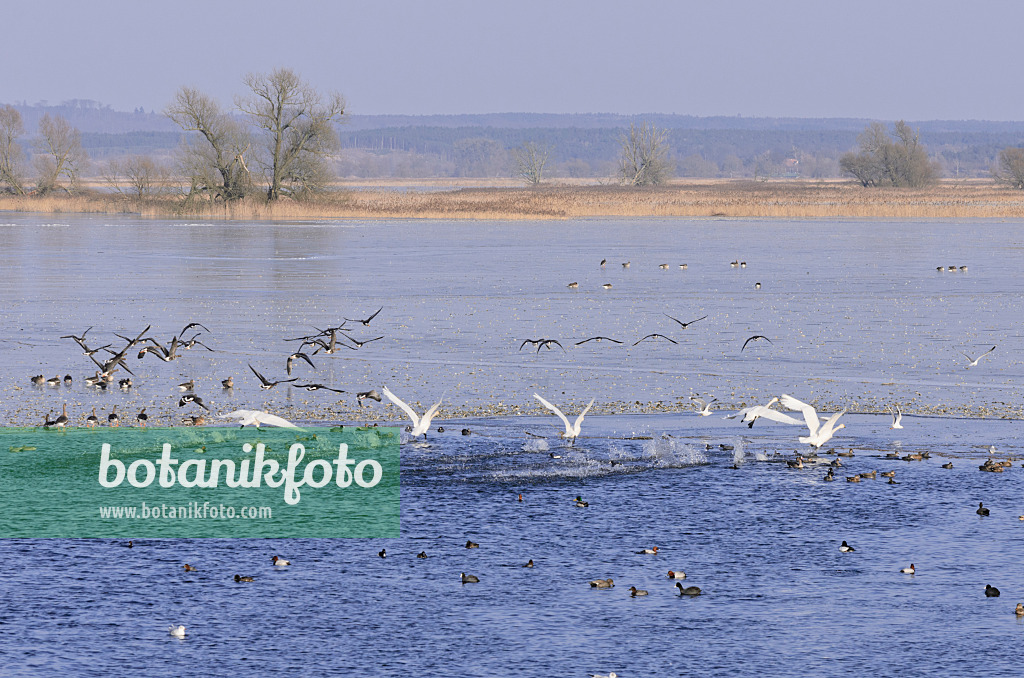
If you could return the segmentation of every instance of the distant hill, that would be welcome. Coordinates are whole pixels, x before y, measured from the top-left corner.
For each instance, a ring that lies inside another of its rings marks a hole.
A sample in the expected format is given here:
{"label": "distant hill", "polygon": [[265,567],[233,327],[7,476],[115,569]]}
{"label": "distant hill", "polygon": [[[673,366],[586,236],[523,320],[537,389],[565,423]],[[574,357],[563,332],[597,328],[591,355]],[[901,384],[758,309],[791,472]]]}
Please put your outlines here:
{"label": "distant hill", "polygon": [[[473,176],[511,176],[514,149],[530,141],[549,149],[548,176],[604,177],[614,175],[622,131],[632,123],[647,122],[665,130],[679,176],[790,176],[823,177],[838,176],[838,156],[856,146],[858,136],[871,120],[850,118],[756,118],[737,116],[698,117],[683,115],[653,114],[628,116],[608,113],[580,114],[504,113],[453,115],[350,115],[338,129],[344,150],[337,166],[341,175],[355,177]],[[139,110],[125,113],[91,100],[74,100],[55,105],[15,103],[31,136],[43,114],[61,115],[82,132],[85,149],[95,161],[133,154],[169,158],[181,140],[182,131],[160,112]],[[987,176],[1000,148],[1024,144],[1024,122],[973,121],[908,121],[919,133],[930,154],[942,163],[947,176]]]}

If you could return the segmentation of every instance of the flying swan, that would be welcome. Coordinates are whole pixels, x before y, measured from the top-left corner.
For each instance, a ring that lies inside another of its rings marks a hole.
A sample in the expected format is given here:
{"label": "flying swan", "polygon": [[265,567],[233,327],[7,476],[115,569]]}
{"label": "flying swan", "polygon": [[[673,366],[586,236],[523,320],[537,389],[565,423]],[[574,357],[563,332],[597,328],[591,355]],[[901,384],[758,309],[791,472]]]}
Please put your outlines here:
{"label": "flying swan", "polygon": [[413,427],[410,436],[414,438],[422,434],[426,440],[426,434],[431,422],[442,402],[444,397],[426,411],[421,419],[411,407],[396,396],[385,387],[381,389],[385,396],[404,411],[411,420]]}
{"label": "flying swan", "polygon": [[568,438],[572,444],[581,431],[581,424],[586,414],[592,406],[595,399],[592,399],[579,415],[573,425],[570,425],[569,421],[565,415],[554,405],[535,393],[534,397],[540,401],[546,408],[550,410],[560,418],[565,426],[565,432],[561,434],[561,438]]}
{"label": "flying swan", "polygon": [[798,438],[799,442],[811,445],[819,449],[824,443],[831,439],[835,432],[842,428],[845,428],[845,424],[837,424],[838,419],[844,414],[846,409],[834,414],[825,421],[820,420],[814,407],[802,402],[791,396],[783,394],[780,399],[781,404],[788,409],[801,411],[809,430],[809,436]]}

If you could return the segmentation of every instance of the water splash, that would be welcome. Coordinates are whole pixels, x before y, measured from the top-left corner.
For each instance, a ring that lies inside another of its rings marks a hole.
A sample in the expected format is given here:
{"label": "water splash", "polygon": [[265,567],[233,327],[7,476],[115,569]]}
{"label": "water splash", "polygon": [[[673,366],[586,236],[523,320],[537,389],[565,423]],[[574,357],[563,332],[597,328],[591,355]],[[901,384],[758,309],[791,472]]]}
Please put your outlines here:
{"label": "water splash", "polygon": [[546,439],[531,439],[522,444],[522,451],[527,452],[543,452],[548,451],[550,447]]}
{"label": "water splash", "polygon": [[645,442],[643,446],[643,456],[661,466],[695,465],[707,463],[707,458],[703,451],[678,439],[665,436]]}

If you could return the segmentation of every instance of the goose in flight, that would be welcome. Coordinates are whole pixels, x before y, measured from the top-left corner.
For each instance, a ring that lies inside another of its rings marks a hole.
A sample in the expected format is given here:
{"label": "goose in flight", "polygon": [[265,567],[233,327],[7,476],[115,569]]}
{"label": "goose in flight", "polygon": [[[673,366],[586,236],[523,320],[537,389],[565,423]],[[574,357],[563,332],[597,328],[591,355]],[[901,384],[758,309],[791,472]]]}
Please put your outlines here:
{"label": "goose in flight", "polygon": [[342,332],[343,335],[358,348],[362,348],[365,344],[385,338],[384,335],[373,338],[361,341],[358,340],[346,333]]}
{"label": "goose in flight", "polygon": [[547,347],[550,350],[552,350],[552,344],[558,345],[564,352],[565,350],[558,340],[554,339],[545,339],[541,338],[536,340],[530,339],[525,340],[521,345],[519,350],[521,351],[526,344],[532,344],[537,346],[537,350],[538,354],[541,348]]}
{"label": "goose in flight", "polygon": [[307,354],[302,352],[295,352],[288,356],[286,363],[286,372],[289,377],[292,372],[292,368],[294,361],[300,359],[304,361],[308,364],[315,370],[316,368]]}
{"label": "goose in flight", "polygon": [[426,440],[426,432],[429,428],[432,419],[436,414],[443,400],[443,396],[439,401],[426,411],[422,417],[419,417],[411,407],[396,396],[385,387],[381,388],[384,395],[407,414],[411,420],[413,427],[410,435],[414,438],[422,434]]}
{"label": "goose in flight", "polygon": [[981,354],[976,358],[972,358],[972,357],[962,352],[960,353],[969,361],[968,368],[970,367],[977,366],[980,360],[987,355],[995,350],[997,346],[993,346],[992,348],[985,352]]}
{"label": "goose in flight", "polygon": [[890,411],[893,416],[893,422],[891,426],[892,429],[902,429],[903,427],[901,423],[902,417],[902,413],[900,409],[898,403],[896,406],[895,412]]}
{"label": "goose in flight", "polygon": [[746,340],[741,348],[741,353],[745,349],[746,345],[755,340],[762,339],[766,341],[770,344],[773,344],[769,338],[763,335],[755,335],[750,337]]}
{"label": "goose in flight", "polygon": [[651,338],[651,339],[660,337],[669,341],[674,344],[679,344],[676,341],[664,335],[657,333],[652,333],[643,337],[632,345],[635,346],[647,339]]}
{"label": "goose in flight", "polygon": [[287,383],[296,381],[298,377],[279,381],[269,381],[254,368],[249,363],[248,365],[251,370],[260,381],[261,383],[260,387],[263,389],[268,390],[281,383]]}
{"label": "goose in flight", "polygon": [[206,333],[211,333],[211,331],[200,323],[196,322],[190,322],[179,332],[178,336],[182,336],[190,329],[196,327],[202,328]]}
{"label": "goose in flight", "polygon": [[602,342],[600,341],[606,340],[618,344],[622,344],[623,342],[609,337],[603,336],[595,336],[575,343],[576,347],[577,346],[593,341]]}
{"label": "goose in flight", "polygon": [[688,322],[683,322],[667,314],[663,314],[678,323],[682,329],[686,329],[690,325],[694,323],[698,322],[708,317],[707,315]]}
{"label": "goose in flight", "polygon": [[59,338],[68,338],[72,339],[78,343],[83,349],[87,351],[89,350],[86,344],[86,339],[85,338],[87,334],[93,327],[92,325],[83,332],[81,336],[77,336],[73,334],[65,335],[60,336]]}
{"label": "goose in flight", "polygon": [[819,449],[824,443],[831,439],[835,432],[842,428],[845,428],[845,424],[837,424],[839,418],[844,414],[846,409],[834,414],[822,423],[814,407],[784,393],[780,399],[781,404],[788,409],[801,411],[809,430],[809,435],[805,437],[799,437],[798,440],[802,443],[809,444]]}
{"label": "goose in flight", "polygon": [[535,393],[534,397],[540,401],[546,408],[550,410],[560,418],[565,426],[565,432],[561,434],[561,437],[569,439],[571,445],[580,434],[582,422],[586,414],[593,404],[595,399],[592,399],[575,420],[574,424],[570,425],[568,418],[554,405]]}
{"label": "goose in flight", "polygon": [[365,326],[369,326],[370,322],[382,311],[383,307],[380,307],[377,311],[367,318],[362,320],[360,319],[351,319],[345,318],[344,320],[347,322],[358,322]]}
{"label": "goose in flight", "polygon": [[236,410],[227,414],[219,415],[220,418],[228,418],[239,419],[240,429],[247,425],[252,425],[258,428],[262,425],[291,428],[298,428],[297,426],[278,416],[266,412],[253,410]]}
{"label": "goose in flight", "polygon": [[313,383],[309,384],[295,384],[294,388],[303,388],[308,391],[326,390],[338,393],[346,393],[346,391],[329,387],[325,385],[317,383]]}
{"label": "goose in flight", "polygon": [[210,409],[199,396],[193,393],[186,393],[179,398],[178,407],[182,407],[187,404],[193,403],[203,408],[208,411],[210,411]]}

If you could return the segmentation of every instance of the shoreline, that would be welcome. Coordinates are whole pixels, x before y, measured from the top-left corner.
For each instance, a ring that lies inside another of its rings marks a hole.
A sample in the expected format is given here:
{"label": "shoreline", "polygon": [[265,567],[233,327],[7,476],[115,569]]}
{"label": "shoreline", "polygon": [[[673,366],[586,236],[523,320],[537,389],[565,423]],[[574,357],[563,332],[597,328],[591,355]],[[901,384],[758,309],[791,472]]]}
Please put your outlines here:
{"label": "shoreline", "polygon": [[183,210],[180,198],[127,199],[120,195],[91,191],[75,195],[26,196],[0,195],[0,212],[121,214],[152,218],[203,218],[225,220],[347,219],[552,220],[595,217],[740,218],[787,219],[797,218],[980,219],[1024,219],[1024,192],[1001,185],[988,179],[946,180],[925,189],[865,188],[848,180],[676,180],[664,186],[644,188],[586,184],[551,184],[533,188],[509,185],[508,180],[456,181],[426,180],[370,184],[364,181],[338,182],[332,191],[311,201],[283,200],[270,205],[261,199],[248,199],[229,204],[202,204]]}

